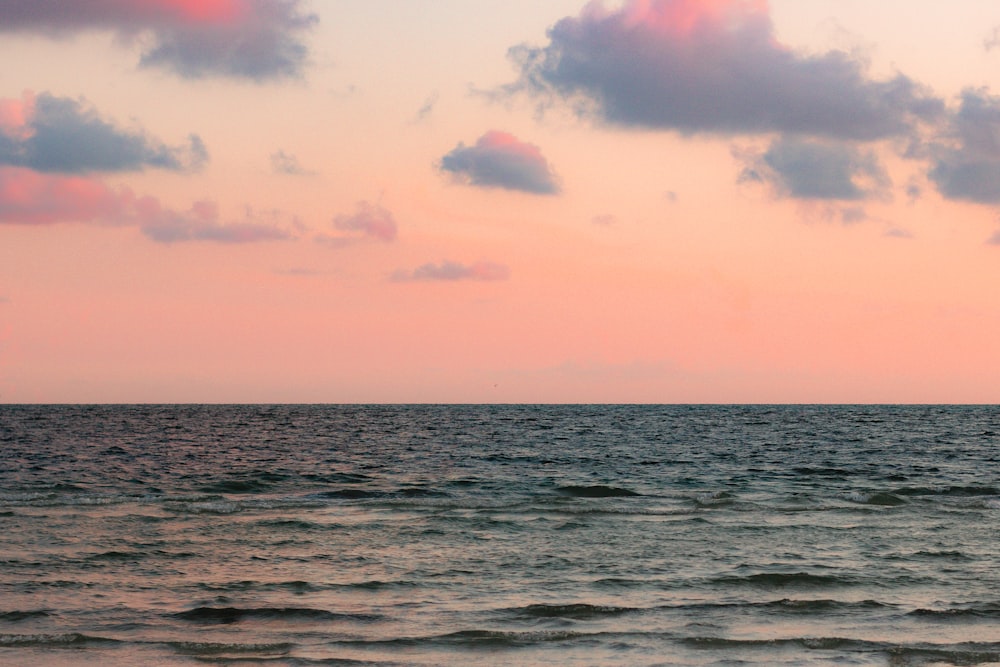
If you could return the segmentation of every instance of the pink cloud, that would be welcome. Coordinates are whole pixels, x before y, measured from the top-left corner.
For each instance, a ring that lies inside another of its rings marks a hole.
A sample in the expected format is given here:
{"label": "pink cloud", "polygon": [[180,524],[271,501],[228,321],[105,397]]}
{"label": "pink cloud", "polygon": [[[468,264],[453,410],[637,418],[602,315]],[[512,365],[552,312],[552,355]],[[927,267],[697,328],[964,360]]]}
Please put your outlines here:
{"label": "pink cloud", "polygon": [[131,199],[131,193],[126,190],[114,192],[101,182],[87,177],[43,175],[25,168],[13,167],[0,167],[0,223],[19,224],[47,224],[66,221],[93,222],[101,220],[112,222],[120,217],[124,200]]}
{"label": "pink cloud", "polygon": [[70,3],[63,0],[0,0],[0,32],[33,32],[55,37],[82,30],[110,30],[127,42],[146,32],[153,39],[141,42],[148,47],[141,56],[140,65],[166,67],[185,77],[195,78],[210,75],[230,76],[258,80],[300,76],[308,51],[300,36],[318,21],[317,15],[301,12],[301,0],[74,0]]}
{"label": "pink cloud", "polygon": [[509,133],[494,130],[486,133],[479,138],[474,146],[466,146],[462,143],[443,157],[440,163],[440,169],[452,174],[460,181],[479,187],[496,187],[539,194],[556,194],[559,190],[556,178],[547,161],[537,146],[519,140]]}
{"label": "pink cloud", "polygon": [[395,240],[397,235],[397,224],[393,215],[390,211],[378,204],[362,201],[358,203],[356,213],[349,215],[343,214],[335,216],[332,226],[343,234],[336,235],[321,234],[316,237],[317,242],[336,247],[342,247],[366,240],[375,240],[387,243]]}
{"label": "pink cloud", "polygon": [[131,226],[136,226],[147,236],[155,241],[167,243],[183,241],[211,241],[225,243],[241,243],[292,238],[292,234],[276,225],[259,223],[250,219],[221,223],[216,205],[211,202],[197,202],[187,211],[177,211],[163,206],[158,199],[150,196],[137,196],[127,187],[112,189],[99,180],[87,177],[41,174],[28,169],[13,167],[0,167],[0,224],[44,225],[67,222]]}
{"label": "pink cloud", "polygon": [[444,259],[440,264],[427,263],[411,271],[405,270],[398,270],[391,275],[390,279],[395,282],[432,281],[497,281],[509,279],[510,273],[508,267],[497,263],[481,261],[468,265]]}

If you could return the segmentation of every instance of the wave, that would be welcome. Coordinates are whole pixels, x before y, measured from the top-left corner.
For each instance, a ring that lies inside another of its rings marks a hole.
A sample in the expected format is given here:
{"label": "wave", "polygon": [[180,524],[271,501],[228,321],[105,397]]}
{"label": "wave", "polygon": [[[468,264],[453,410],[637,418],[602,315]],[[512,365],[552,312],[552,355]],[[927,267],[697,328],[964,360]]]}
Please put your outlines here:
{"label": "wave", "polygon": [[79,633],[56,633],[54,634],[31,634],[27,635],[17,634],[0,634],[0,647],[27,647],[34,646],[41,647],[80,646],[96,644],[113,644],[122,643],[118,640],[104,637],[87,635]]}
{"label": "wave", "polygon": [[49,612],[43,610],[23,611],[16,611],[0,612],[0,621],[14,623],[29,619],[36,618],[46,617],[50,616]]}
{"label": "wave", "polygon": [[904,498],[894,493],[886,492],[866,492],[854,491],[844,495],[844,498],[852,502],[871,505],[884,506],[899,506],[908,503]]}
{"label": "wave", "polygon": [[1000,602],[993,603],[973,603],[942,609],[935,609],[919,608],[908,613],[909,616],[921,617],[938,620],[978,618],[995,619],[1000,618]]}
{"label": "wave", "polygon": [[374,614],[342,614],[319,609],[303,607],[270,607],[248,608],[226,607],[195,607],[197,608],[171,614],[172,617],[182,620],[207,624],[230,624],[248,620],[350,621],[368,622],[378,620],[382,617]]}
{"label": "wave", "polygon": [[618,487],[601,485],[569,485],[557,487],[556,491],[561,495],[580,498],[599,498],[622,497],[633,497],[642,495],[632,490]]}
{"label": "wave", "polygon": [[248,658],[247,654],[254,654],[258,657],[278,657],[286,655],[297,646],[293,643],[287,642],[263,643],[251,643],[247,644],[237,643],[191,642],[169,642],[169,646],[179,653],[194,656],[210,656],[216,658],[222,658],[228,655],[237,655],[241,658]]}
{"label": "wave", "polygon": [[574,603],[570,604],[534,604],[521,607],[510,608],[502,610],[517,618],[537,619],[554,618],[577,620],[584,620],[616,616],[644,611],[639,608],[602,605],[595,605],[583,603]]}
{"label": "wave", "polygon": [[857,585],[857,581],[854,577],[839,575],[822,575],[805,572],[779,573],[772,572],[741,576],[724,576],[711,579],[710,583],[732,586],[738,586],[743,585],[770,588],[795,587],[832,587]]}
{"label": "wave", "polygon": [[1000,495],[1000,488],[992,486],[966,485],[966,486],[928,487],[904,487],[894,490],[893,494],[900,496],[940,496],[963,497],[988,496],[995,496]]}

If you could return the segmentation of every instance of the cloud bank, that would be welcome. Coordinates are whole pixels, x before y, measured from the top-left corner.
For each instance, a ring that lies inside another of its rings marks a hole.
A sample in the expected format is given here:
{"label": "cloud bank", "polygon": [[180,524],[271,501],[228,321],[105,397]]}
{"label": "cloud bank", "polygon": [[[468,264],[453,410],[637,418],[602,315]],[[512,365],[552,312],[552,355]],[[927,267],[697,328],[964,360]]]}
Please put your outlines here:
{"label": "cloud bank", "polygon": [[628,0],[620,8],[608,11],[600,1],[588,4],[579,16],[559,20],[548,32],[549,43],[541,47],[519,46],[509,52],[520,71],[520,79],[507,90],[524,91],[548,101],[561,100],[603,122],[618,126],[676,130],[683,133],[749,134],[779,132],[827,138],[868,141],[909,134],[919,121],[937,118],[943,111],[943,103],[903,74],[882,82],[869,78],[864,63],[841,51],[809,56],[797,53],[777,42],[765,0]]}
{"label": "cloud bank", "polygon": [[509,279],[510,274],[509,269],[503,265],[490,262],[478,262],[470,264],[464,264],[444,259],[440,264],[428,263],[411,270],[397,270],[389,278],[394,282],[443,281],[449,282],[462,281],[497,281]]}
{"label": "cloud bank", "polygon": [[495,188],[549,195],[558,193],[559,189],[556,178],[547,161],[537,146],[522,142],[508,132],[490,131],[480,137],[474,146],[466,146],[461,143],[441,159],[439,169],[453,175],[459,181],[476,187]]}
{"label": "cloud bank", "polygon": [[193,134],[189,136],[187,145],[169,147],[140,130],[122,129],[105,120],[85,102],[43,93],[36,95],[27,92],[19,99],[0,99],[0,165],[26,167],[40,172],[71,173],[136,171],[149,167],[180,171],[191,171],[200,168],[209,158],[202,139]]}
{"label": "cloud bank", "polygon": [[0,0],[0,33],[33,33],[58,38],[80,31],[99,30],[114,32],[125,44],[137,41],[143,45],[139,66],[165,68],[185,78],[220,76],[260,81],[300,76],[309,51],[301,38],[318,20],[318,16],[301,10],[302,0],[66,0]]}

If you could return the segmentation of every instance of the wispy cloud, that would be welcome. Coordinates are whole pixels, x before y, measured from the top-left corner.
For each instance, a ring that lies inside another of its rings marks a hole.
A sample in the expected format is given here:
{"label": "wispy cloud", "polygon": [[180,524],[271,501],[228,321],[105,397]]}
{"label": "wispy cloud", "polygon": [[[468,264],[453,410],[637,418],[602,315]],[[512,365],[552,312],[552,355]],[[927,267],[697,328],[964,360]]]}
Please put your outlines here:
{"label": "wispy cloud", "polygon": [[511,134],[498,131],[490,131],[480,137],[473,146],[465,146],[462,142],[440,160],[440,169],[451,174],[461,182],[478,187],[497,188],[549,195],[559,193],[559,187],[556,178],[547,161],[537,146],[519,140]]}
{"label": "wispy cloud", "polygon": [[302,167],[297,157],[282,150],[278,150],[270,155],[270,161],[272,169],[275,173],[297,176],[312,175],[315,173]]}
{"label": "wispy cloud", "polygon": [[0,0],[0,33],[27,32],[57,38],[84,30],[106,30],[114,33],[125,43],[137,41],[144,46],[140,66],[165,68],[183,77],[225,76],[259,81],[300,76],[308,54],[303,35],[319,21],[317,15],[303,11],[301,0],[98,0],[29,0]]}
{"label": "wispy cloud", "polygon": [[187,145],[169,147],[138,129],[123,129],[104,119],[87,102],[43,93],[36,95],[25,93],[21,99],[0,99],[0,165],[25,167],[42,172],[71,173],[137,171],[148,167],[180,171],[197,170],[208,160],[208,153],[202,141],[197,135],[189,135]]}
{"label": "wispy cloud", "polygon": [[366,201],[362,201],[357,204],[357,210],[352,214],[341,214],[334,217],[332,227],[339,232],[335,234],[320,234],[316,236],[316,242],[335,247],[342,247],[368,240],[373,240],[388,243],[394,241],[397,235],[397,224],[393,215],[390,211],[378,204],[374,204]]}
{"label": "wispy cloud", "polygon": [[389,277],[393,282],[445,281],[449,282],[462,281],[496,281],[507,280],[510,276],[510,271],[506,266],[491,262],[477,262],[470,264],[465,264],[449,260],[445,260],[437,264],[431,262],[411,270],[397,270]]}
{"label": "wispy cloud", "polygon": [[870,79],[865,63],[839,50],[818,55],[802,55],[778,43],[765,0],[628,0],[619,8],[608,10],[600,1],[588,4],[579,16],[560,19],[548,32],[549,43],[541,47],[519,46],[509,52],[520,70],[520,78],[507,92],[525,91],[548,103],[561,100],[600,121],[614,125],[674,130],[684,133],[729,134],[787,132],[835,139],[870,140],[910,134],[917,120],[939,118],[944,103],[903,74],[887,80]]}

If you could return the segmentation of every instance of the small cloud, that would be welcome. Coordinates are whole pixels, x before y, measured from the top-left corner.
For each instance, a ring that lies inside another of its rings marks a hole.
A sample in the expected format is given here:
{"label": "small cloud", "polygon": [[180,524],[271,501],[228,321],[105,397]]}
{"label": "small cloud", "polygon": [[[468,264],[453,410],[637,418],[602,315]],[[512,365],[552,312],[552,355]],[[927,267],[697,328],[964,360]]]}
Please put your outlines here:
{"label": "small cloud", "polygon": [[555,176],[538,147],[521,141],[509,133],[491,130],[479,138],[475,145],[467,147],[462,143],[442,158],[439,167],[443,171],[448,172],[461,182],[477,187],[496,188],[548,195],[559,193],[559,188]]}
{"label": "small cloud", "polygon": [[303,168],[295,155],[287,153],[282,150],[278,150],[270,155],[270,159],[272,170],[276,173],[295,176],[312,175],[316,172],[314,172]]}
{"label": "small cloud", "polygon": [[418,122],[427,118],[433,111],[439,99],[439,94],[435,91],[427,98],[416,114],[416,121]]}
{"label": "small cloud", "polygon": [[169,147],[139,130],[124,130],[104,119],[85,102],[43,93],[36,96],[26,92],[20,100],[10,99],[0,100],[0,165],[26,167],[40,172],[69,173],[137,171],[148,167],[179,171],[195,171],[208,161],[208,152],[199,136],[191,134],[185,145]]}
{"label": "small cloud", "polygon": [[616,216],[609,214],[595,215],[591,220],[593,224],[604,227],[608,227],[616,225],[618,223]]}
{"label": "small cloud", "polygon": [[674,191],[671,190],[664,193],[664,198],[669,202],[673,203],[677,202],[678,198],[678,194]]}
{"label": "small cloud", "polygon": [[779,138],[762,154],[743,153],[742,157],[747,163],[738,178],[738,182],[767,182],[781,196],[802,200],[825,200],[858,201],[885,197],[891,183],[886,172],[873,152],[863,152],[850,143]]}
{"label": "small cloud", "polygon": [[231,244],[238,244],[278,240],[289,240],[294,236],[288,231],[272,224],[262,223],[255,220],[250,212],[245,219],[226,223],[220,223],[217,205],[213,202],[203,201],[195,203],[187,212],[178,212],[170,210],[154,210],[145,212],[140,221],[140,228],[143,234],[155,241],[163,243],[172,243],[194,241],[204,241]]}
{"label": "small cloud", "polygon": [[888,229],[885,233],[885,236],[892,238],[903,239],[913,239],[914,237],[912,233],[905,229],[893,226]]}
{"label": "small cloud", "polygon": [[1000,231],[998,231],[993,234],[987,239],[986,244],[991,245],[1000,245]]}
{"label": "small cloud", "polygon": [[999,46],[1000,46],[1000,26],[994,27],[992,33],[987,37],[983,41],[984,48],[987,52]]}
{"label": "small cloud", "polygon": [[123,44],[139,43],[144,47],[139,66],[164,68],[186,78],[217,76],[260,81],[300,77],[309,51],[301,37],[319,21],[317,15],[301,11],[302,0],[215,0],[208,2],[185,0],[159,0],[140,2],[133,0],[113,0],[65,2],[61,0],[32,0],[28,2],[0,1],[0,33],[29,33],[55,38],[84,31],[103,30],[115,33]]}
{"label": "small cloud", "polygon": [[506,266],[490,262],[478,262],[468,265],[448,260],[445,260],[438,264],[431,263],[425,264],[411,271],[405,270],[398,270],[389,277],[394,282],[443,281],[451,282],[458,281],[495,281],[508,280],[510,273]]}
{"label": "small cloud", "polygon": [[342,233],[338,235],[319,234],[316,238],[317,242],[336,247],[342,247],[366,240],[375,240],[387,243],[394,241],[397,235],[397,224],[392,213],[380,205],[362,201],[357,204],[357,211],[351,215],[337,215],[333,220],[333,227]]}

